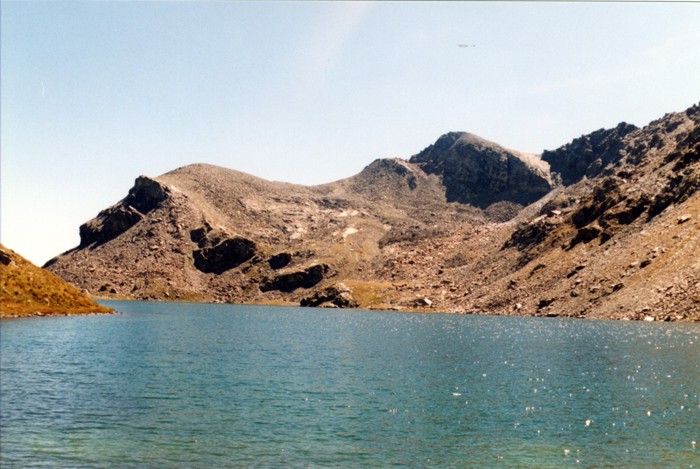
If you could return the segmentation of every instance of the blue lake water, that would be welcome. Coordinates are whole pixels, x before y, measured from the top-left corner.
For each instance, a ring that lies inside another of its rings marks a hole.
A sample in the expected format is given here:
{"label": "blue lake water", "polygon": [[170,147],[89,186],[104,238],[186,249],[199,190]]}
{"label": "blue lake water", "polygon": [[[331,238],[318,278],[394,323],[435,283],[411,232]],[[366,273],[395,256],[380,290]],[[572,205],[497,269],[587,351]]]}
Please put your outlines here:
{"label": "blue lake water", "polygon": [[700,324],[660,324],[263,307],[139,302],[104,302],[124,313],[118,315],[4,320],[0,323],[0,467],[391,467],[700,467]]}

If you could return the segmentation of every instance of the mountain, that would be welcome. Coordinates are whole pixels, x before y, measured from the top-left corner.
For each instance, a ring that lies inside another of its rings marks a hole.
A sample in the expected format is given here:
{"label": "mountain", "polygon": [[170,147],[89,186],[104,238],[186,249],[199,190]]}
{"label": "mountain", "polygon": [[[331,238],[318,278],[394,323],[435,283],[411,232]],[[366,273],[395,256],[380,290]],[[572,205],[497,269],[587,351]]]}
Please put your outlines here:
{"label": "mountain", "polygon": [[97,304],[84,294],[49,272],[34,265],[8,248],[0,244],[0,318],[12,317],[79,314],[112,312],[112,310]]}
{"label": "mountain", "polygon": [[435,143],[410,159],[410,163],[416,164],[428,174],[436,174],[441,177],[446,193],[447,200],[468,204],[485,209],[496,202],[510,202],[524,206],[536,201],[548,193],[553,186],[548,164],[537,155],[509,150],[472,134],[461,132],[451,132],[438,139]]}
{"label": "mountain", "polygon": [[46,268],[92,294],[113,298],[152,299],[448,311],[471,313],[657,320],[700,320],[700,247],[698,243],[700,107],[696,105],[683,112],[672,113],[640,129],[624,122],[612,129],[601,129],[541,155],[518,152],[468,133],[450,132],[409,159],[378,159],[350,178],[318,186],[304,186],[268,181],[232,170],[201,164],[185,166],[155,178],[140,176],[126,197],[80,227],[81,245],[47,262]]}

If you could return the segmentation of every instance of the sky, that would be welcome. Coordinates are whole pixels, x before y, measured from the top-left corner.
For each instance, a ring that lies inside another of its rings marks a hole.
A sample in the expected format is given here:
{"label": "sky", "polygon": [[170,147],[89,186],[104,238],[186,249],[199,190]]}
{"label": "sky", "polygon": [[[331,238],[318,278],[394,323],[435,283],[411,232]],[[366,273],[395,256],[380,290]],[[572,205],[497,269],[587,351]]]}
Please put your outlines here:
{"label": "sky", "polygon": [[77,2],[1,1],[0,6],[0,242],[39,265],[79,244],[78,226],[124,197],[139,175],[157,176],[182,166],[203,161],[272,180],[315,185],[352,176],[377,158],[411,157],[449,131],[468,131],[509,148],[536,153],[561,146],[578,136],[625,121],[641,127],[669,112],[683,111],[700,100],[700,3],[514,2],[249,2],[239,1]]}

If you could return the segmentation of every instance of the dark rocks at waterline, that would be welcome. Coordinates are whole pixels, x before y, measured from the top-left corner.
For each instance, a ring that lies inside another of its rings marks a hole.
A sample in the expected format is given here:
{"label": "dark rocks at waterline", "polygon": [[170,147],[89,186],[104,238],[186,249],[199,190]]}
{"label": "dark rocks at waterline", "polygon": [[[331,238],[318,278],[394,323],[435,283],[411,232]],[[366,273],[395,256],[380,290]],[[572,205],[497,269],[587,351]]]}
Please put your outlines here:
{"label": "dark rocks at waterline", "polygon": [[337,283],[317,292],[312,295],[301,300],[300,306],[305,307],[326,307],[349,308],[354,308],[359,306],[353,297],[351,289],[345,283]]}

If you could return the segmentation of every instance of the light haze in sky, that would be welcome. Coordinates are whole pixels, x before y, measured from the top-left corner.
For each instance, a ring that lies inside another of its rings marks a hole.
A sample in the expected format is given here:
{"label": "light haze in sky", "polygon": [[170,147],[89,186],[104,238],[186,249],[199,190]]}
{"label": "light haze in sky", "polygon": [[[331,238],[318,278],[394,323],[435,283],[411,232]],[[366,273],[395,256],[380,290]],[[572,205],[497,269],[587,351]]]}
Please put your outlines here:
{"label": "light haze in sky", "polygon": [[700,100],[700,3],[416,2],[361,3],[357,2],[27,2],[1,1],[1,242],[39,265],[79,243],[78,226],[125,196],[138,175],[156,176],[191,163],[204,162],[237,169],[266,179],[314,185],[352,176],[376,158],[412,156],[449,131],[467,131],[510,148],[536,153],[563,145],[580,135],[625,121],[641,127],[669,112],[684,110]]}

